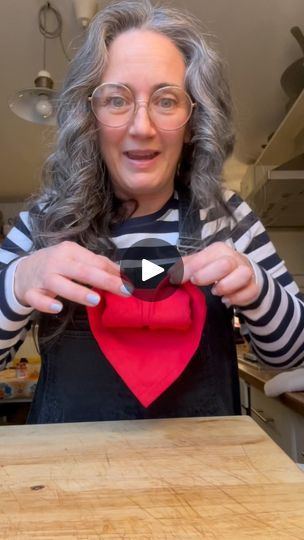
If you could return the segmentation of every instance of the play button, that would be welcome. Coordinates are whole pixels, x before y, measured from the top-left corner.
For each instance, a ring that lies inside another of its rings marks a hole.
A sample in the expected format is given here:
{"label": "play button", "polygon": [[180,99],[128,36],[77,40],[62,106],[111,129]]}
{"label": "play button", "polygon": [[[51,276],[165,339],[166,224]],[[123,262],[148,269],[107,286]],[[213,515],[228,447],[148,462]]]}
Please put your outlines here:
{"label": "play button", "polygon": [[146,259],[142,259],[142,281],[144,282],[164,272],[164,268]]}
{"label": "play button", "polygon": [[[183,276],[183,269],[182,260],[177,250],[176,246],[157,238],[149,238],[137,242],[122,252],[120,265],[122,282],[130,291],[132,287],[132,294],[138,298],[151,302],[162,300],[173,294],[181,281]],[[168,271],[174,264],[175,270],[175,285],[170,284],[169,280]]]}

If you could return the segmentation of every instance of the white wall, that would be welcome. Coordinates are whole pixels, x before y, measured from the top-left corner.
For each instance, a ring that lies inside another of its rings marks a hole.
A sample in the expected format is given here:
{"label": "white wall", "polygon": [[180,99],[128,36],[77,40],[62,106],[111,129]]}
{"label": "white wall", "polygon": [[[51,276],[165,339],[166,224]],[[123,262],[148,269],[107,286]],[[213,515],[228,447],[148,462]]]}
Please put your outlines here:
{"label": "white wall", "polygon": [[289,271],[290,271],[301,290],[304,294],[304,230],[282,230],[269,228],[268,233],[279,254],[285,261]]}

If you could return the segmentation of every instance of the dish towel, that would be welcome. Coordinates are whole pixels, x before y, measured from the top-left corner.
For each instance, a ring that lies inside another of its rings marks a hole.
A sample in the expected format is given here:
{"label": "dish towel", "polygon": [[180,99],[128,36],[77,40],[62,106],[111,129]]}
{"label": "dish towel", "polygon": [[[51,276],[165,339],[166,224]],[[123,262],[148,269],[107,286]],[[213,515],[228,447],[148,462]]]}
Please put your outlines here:
{"label": "dish towel", "polygon": [[269,397],[274,397],[278,396],[283,393],[288,392],[300,391],[304,391],[304,366],[297,369],[290,371],[280,373],[265,383],[264,388],[264,393]]}

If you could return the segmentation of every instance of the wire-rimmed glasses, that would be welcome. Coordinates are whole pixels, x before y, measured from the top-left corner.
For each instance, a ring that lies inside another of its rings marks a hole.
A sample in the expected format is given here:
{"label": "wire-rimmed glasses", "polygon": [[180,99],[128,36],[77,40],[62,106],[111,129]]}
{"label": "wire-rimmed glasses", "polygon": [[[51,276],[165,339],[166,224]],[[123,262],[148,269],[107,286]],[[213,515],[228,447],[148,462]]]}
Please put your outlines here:
{"label": "wire-rimmed glasses", "polygon": [[167,86],[161,87],[152,93],[148,101],[140,100],[136,100],[134,95],[130,88],[121,83],[103,83],[97,87],[89,98],[92,110],[96,118],[102,125],[114,128],[126,126],[134,117],[140,107],[142,106],[146,107],[150,118],[154,125],[161,130],[170,131],[176,130],[182,128],[188,121],[196,104],[192,102],[190,96],[180,86]]}

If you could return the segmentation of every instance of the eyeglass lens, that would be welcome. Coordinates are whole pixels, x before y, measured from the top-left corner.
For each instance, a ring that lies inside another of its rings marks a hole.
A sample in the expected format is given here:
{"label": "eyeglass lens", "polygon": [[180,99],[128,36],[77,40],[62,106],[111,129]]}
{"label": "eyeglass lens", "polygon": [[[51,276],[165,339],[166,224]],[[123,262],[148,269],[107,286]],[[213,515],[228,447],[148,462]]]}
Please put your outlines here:
{"label": "eyeglass lens", "polygon": [[192,103],[187,93],[179,87],[169,86],[158,89],[151,95],[148,103],[141,101],[136,102],[134,97],[130,89],[123,85],[109,83],[105,83],[95,89],[92,95],[91,102],[92,109],[97,119],[104,125],[111,127],[120,127],[126,125],[131,119],[138,108],[145,105],[148,109],[149,115],[153,123],[161,129],[168,130],[174,130],[186,124],[192,112]]}

